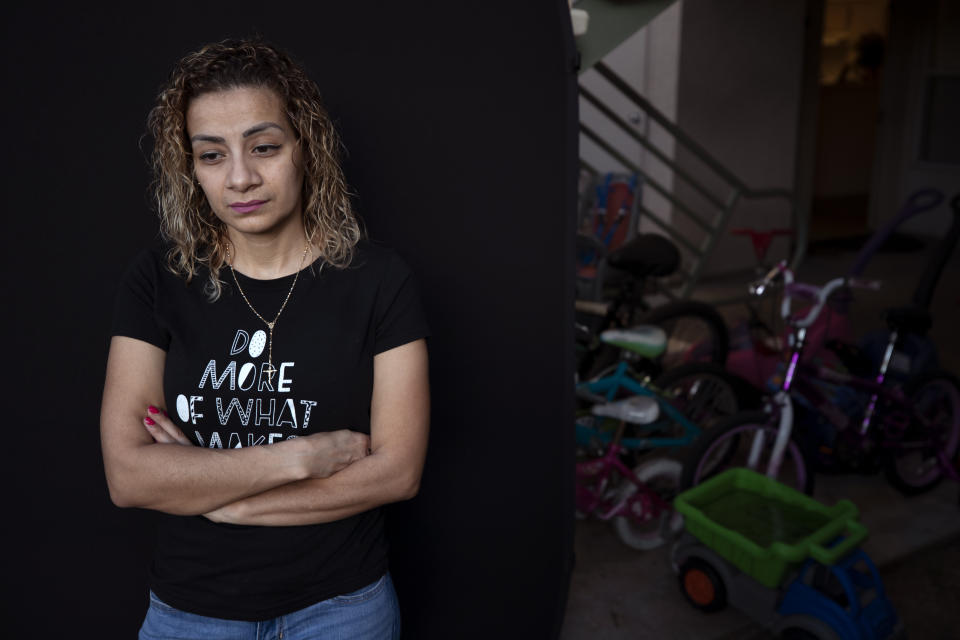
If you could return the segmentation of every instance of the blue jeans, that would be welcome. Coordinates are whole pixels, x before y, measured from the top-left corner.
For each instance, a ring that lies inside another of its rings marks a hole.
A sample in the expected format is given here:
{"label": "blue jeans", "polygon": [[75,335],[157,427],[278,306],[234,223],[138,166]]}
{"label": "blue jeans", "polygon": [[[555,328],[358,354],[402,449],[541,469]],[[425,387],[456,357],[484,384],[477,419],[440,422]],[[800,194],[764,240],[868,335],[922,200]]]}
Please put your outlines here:
{"label": "blue jeans", "polygon": [[169,606],[150,592],[150,605],[138,636],[139,640],[368,640],[394,640],[400,638],[400,616],[397,598],[389,572],[377,581],[352,593],[337,596],[275,619],[259,622],[238,621],[209,617],[188,613]]}

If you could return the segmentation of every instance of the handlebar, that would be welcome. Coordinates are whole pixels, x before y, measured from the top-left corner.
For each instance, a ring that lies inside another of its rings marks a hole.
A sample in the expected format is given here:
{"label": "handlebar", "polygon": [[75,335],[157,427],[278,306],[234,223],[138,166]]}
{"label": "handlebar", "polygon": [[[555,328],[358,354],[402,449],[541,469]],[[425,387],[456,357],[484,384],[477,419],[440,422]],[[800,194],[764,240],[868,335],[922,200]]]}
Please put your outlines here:
{"label": "handlebar", "polygon": [[[781,260],[760,280],[750,283],[748,288],[751,295],[762,296],[772,284],[778,275],[785,273],[785,280],[789,277],[789,282],[793,282],[792,273],[785,260]],[[789,276],[786,275],[789,272]]]}
{"label": "handlebar", "polygon": [[[831,295],[838,289],[846,287],[874,290],[879,290],[880,282],[876,280],[870,280],[854,277],[842,277],[831,280],[822,287],[801,283],[794,283],[794,273],[783,260],[776,265],[760,280],[749,284],[749,291],[751,295],[762,296],[771,286],[778,277],[782,275],[784,283],[784,294],[781,306],[781,316],[795,327],[801,329],[806,329],[814,323]],[[800,298],[811,301],[813,305],[809,311],[801,318],[795,319],[791,318],[790,309],[790,301],[794,298]]]}
{"label": "handlebar", "polygon": [[[846,278],[834,278],[821,288],[809,285],[795,285],[796,288],[802,291],[804,297],[811,296],[814,303],[811,308],[803,318],[791,320],[791,322],[795,327],[805,329],[814,323],[825,305],[829,297],[834,291],[847,285],[848,283]],[[789,286],[785,292],[785,298],[791,298],[791,292]]]}

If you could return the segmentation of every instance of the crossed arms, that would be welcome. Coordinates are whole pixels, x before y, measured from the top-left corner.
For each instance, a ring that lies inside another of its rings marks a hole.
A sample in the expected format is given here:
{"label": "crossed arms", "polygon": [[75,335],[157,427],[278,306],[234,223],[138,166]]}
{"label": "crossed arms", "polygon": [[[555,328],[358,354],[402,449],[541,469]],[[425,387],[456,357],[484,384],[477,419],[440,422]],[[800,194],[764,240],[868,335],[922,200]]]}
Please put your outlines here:
{"label": "crossed arms", "polygon": [[[117,506],[147,508],[180,515],[204,515],[214,521],[271,526],[313,524],[341,519],[380,505],[413,497],[418,489],[427,446],[429,407],[426,345],[423,339],[375,355],[370,436],[346,430],[313,434],[268,445],[233,449],[196,448],[164,414],[148,412],[148,407],[163,407],[162,381],[166,352],[148,343],[120,336],[112,338],[101,412],[101,442],[106,476],[111,498]],[[156,424],[147,426],[143,417],[149,416]]]}

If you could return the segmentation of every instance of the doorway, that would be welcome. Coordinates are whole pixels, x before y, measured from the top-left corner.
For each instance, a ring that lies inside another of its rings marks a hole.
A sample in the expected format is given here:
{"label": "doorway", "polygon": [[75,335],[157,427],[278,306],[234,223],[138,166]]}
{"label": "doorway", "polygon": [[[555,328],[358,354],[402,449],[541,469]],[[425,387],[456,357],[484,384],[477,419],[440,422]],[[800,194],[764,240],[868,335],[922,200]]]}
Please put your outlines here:
{"label": "doorway", "polygon": [[826,0],[820,51],[817,128],[810,224],[810,240],[813,245],[859,243],[869,232],[870,193],[880,119],[881,85],[888,30],[889,0]]}

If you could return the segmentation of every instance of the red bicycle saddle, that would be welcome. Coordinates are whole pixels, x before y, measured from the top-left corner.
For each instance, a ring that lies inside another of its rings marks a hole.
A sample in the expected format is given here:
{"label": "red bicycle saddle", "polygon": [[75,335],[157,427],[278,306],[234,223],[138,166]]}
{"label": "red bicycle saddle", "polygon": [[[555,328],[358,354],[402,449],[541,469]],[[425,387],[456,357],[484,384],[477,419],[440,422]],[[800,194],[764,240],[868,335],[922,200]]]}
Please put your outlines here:
{"label": "red bicycle saddle", "polygon": [[763,231],[747,228],[737,228],[730,231],[732,235],[742,235],[749,236],[751,240],[758,261],[762,263],[765,259],[766,254],[774,237],[792,235],[792,230],[788,229],[774,229]]}

